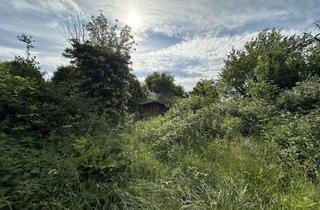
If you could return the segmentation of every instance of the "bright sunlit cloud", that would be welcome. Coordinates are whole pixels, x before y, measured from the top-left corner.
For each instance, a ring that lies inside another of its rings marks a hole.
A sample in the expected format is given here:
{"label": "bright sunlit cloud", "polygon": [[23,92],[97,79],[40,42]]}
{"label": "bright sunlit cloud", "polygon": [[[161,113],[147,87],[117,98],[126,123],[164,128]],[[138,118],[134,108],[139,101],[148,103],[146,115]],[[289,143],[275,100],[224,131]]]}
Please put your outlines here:
{"label": "bright sunlit cloud", "polygon": [[129,14],[127,18],[127,21],[126,21],[128,25],[134,29],[138,29],[141,25],[141,18],[137,13],[133,12]]}

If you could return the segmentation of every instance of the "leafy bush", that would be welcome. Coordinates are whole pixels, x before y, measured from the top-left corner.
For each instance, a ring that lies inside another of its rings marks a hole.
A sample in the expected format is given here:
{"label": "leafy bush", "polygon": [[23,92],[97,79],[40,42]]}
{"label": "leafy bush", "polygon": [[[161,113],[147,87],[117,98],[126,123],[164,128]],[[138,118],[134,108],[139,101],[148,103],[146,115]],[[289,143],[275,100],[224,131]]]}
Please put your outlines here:
{"label": "leafy bush", "polygon": [[278,103],[281,109],[282,108],[292,112],[309,112],[314,109],[320,107],[320,78],[318,77],[314,77],[310,79],[299,83],[298,84],[298,85],[291,90],[287,91],[286,91],[282,94],[278,100]]}
{"label": "leafy bush", "polygon": [[256,82],[258,83],[254,83],[250,86],[248,91],[250,96],[255,99],[265,100],[266,101],[270,102],[273,100],[275,100],[279,92],[279,88],[275,85],[271,84],[267,82]]}
{"label": "leafy bush", "polygon": [[221,128],[220,130],[221,122],[221,117],[219,113],[214,111],[212,107],[205,107],[196,111],[192,111],[192,107],[188,110],[181,112],[178,106],[169,112],[167,116],[155,119],[146,123],[140,123],[135,132],[136,137],[144,140],[152,145],[156,154],[162,159],[169,158],[170,154],[175,152],[175,148],[179,146],[194,146],[199,145],[210,139],[223,135]]}
{"label": "leafy bush", "polygon": [[43,117],[42,119],[41,112],[42,104],[41,100],[44,95],[38,82],[33,81],[23,77],[19,76],[12,75],[10,72],[10,64],[2,64],[0,67],[0,118],[2,122],[0,124],[1,130],[7,133],[16,134],[21,136],[26,134],[32,132],[33,135],[40,135],[44,134],[48,132],[47,127],[47,123]]}
{"label": "leafy bush", "polygon": [[319,110],[316,110],[311,113],[307,115],[300,117],[293,115],[287,114],[275,119],[267,126],[266,137],[268,140],[276,142],[280,146],[281,152],[281,160],[286,166],[291,166],[297,163],[303,167],[304,171],[309,175],[313,177],[317,176],[320,163],[320,144],[319,140],[320,134],[318,129],[320,124],[319,115]]}
{"label": "leafy bush", "polygon": [[163,118],[158,118],[145,122],[140,123],[136,128],[134,133],[137,138],[142,139],[153,147],[155,152],[161,158],[168,158],[173,153],[177,152],[176,148],[183,146],[191,148],[195,148],[209,141],[220,138],[233,138],[236,136],[243,136],[258,135],[261,130],[267,116],[271,115],[271,111],[267,109],[263,109],[263,104],[253,103],[241,103],[236,101],[224,102],[219,102],[211,104],[206,102],[204,97],[193,96],[187,99],[180,100]]}
{"label": "leafy bush", "polygon": [[5,136],[1,136],[0,142],[1,146],[0,152],[6,155],[1,156],[1,160],[0,171],[1,175],[0,184],[1,185],[0,196],[3,200],[1,204],[16,209],[37,209],[50,208],[55,209],[64,206],[71,206],[74,208],[86,208],[90,209],[101,208],[111,208],[117,205],[122,205],[121,200],[122,198],[118,191],[126,185],[125,176],[127,161],[122,152],[122,147],[119,141],[112,141],[110,137],[104,137],[93,142],[90,140],[82,138],[74,142],[74,147],[71,143],[62,145],[66,148],[69,147],[69,151],[61,153],[58,151],[53,152],[46,149],[36,149],[26,148],[14,139],[9,138]]}
{"label": "leafy bush", "polygon": [[122,157],[120,144],[116,141],[111,141],[109,140],[105,146],[101,148],[101,145],[93,145],[97,142],[91,142],[84,138],[81,138],[75,142],[75,148],[78,154],[78,163],[79,165],[77,169],[80,175],[87,179],[91,179],[93,178],[98,181],[102,181],[108,182],[107,180],[120,173],[125,171],[125,166],[126,166],[124,157]]}

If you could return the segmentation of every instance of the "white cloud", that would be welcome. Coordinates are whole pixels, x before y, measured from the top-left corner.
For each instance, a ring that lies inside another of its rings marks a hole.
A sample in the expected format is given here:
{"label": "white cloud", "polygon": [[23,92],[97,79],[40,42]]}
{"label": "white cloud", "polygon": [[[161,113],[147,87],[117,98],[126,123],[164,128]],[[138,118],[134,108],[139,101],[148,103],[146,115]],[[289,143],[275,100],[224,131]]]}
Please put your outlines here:
{"label": "white cloud", "polygon": [[69,61],[66,57],[65,59],[60,53],[60,55],[56,53],[37,52],[36,52],[33,54],[37,56],[37,60],[46,68],[42,68],[43,71],[47,71],[48,73],[52,73],[58,66],[62,65],[66,65],[70,62]]}
{"label": "white cloud", "polygon": [[100,9],[104,10],[106,15],[113,17],[117,17],[121,21],[125,21],[129,12],[133,10],[142,17],[143,21],[142,25],[145,30],[151,28],[156,31],[166,33],[169,35],[177,35],[189,37],[207,34],[211,35],[216,34],[222,31],[234,29],[245,26],[248,22],[255,21],[261,21],[288,22],[292,21],[297,25],[306,23],[310,24],[310,19],[315,19],[318,14],[319,4],[318,0],[307,0],[303,1],[297,0],[270,0],[266,1],[258,0],[166,0],[116,0],[102,1],[96,0],[94,4],[89,5],[89,3],[82,0],[81,4],[85,5],[89,13],[94,13]]}
{"label": "white cloud", "polygon": [[[56,70],[58,66],[68,64],[69,60],[63,57],[59,54],[52,52],[35,51],[31,53],[36,57],[40,64],[40,67],[42,71],[48,73],[49,76],[52,76],[54,71]],[[25,51],[26,50],[7,47],[0,47],[0,55],[1,61],[9,61],[13,60],[16,56],[20,56],[24,57],[25,55]]]}
{"label": "white cloud", "polygon": [[191,86],[200,78],[217,78],[218,75],[223,65],[223,60],[228,52],[233,48],[239,49],[242,48],[245,43],[257,35],[257,33],[246,33],[241,35],[218,37],[197,37],[193,39],[187,40],[173,46],[153,52],[145,53],[138,53],[133,56],[134,68],[139,71],[143,70],[147,72],[158,71],[169,71],[175,74],[178,79],[177,81],[184,86]]}
{"label": "white cloud", "polygon": [[14,8],[18,10],[28,10],[38,12],[64,12],[75,13],[73,12],[79,13],[81,10],[77,3],[73,0],[12,0],[7,3],[8,4],[9,4]]}
{"label": "white cloud", "polygon": [[[64,46],[54,47],[57,42],[64,44],[57,30],[59,19],[71,15],[82,13],[95,16],[102,9],[108,18],[119,19],[123,24],[132,10],[141,17],[142,22],[140,27],[133,32],[138,43],[137,51],[133,56],[134,68],[139,75],[141,79],[150,72],[157,70],[164,71],[171,71],[176,74],[177,81],[188,89],[200,78],[216,78],[222,68],[225,55],[232,47],[240,48],[260,31],[266,27],[276,26],[285,29],[285,33],[291,33],[309,30],[313,27],[313,22],[320,17],[319,0],[271,0],[265,1],[257,0],[132,0],[13,0],[0,2],[0,36],[2,30],[9,31],[13,34],[24,32],[34,35],[37,44],[37,39],[43,40],[39,43],[47,46],[38,51],[39,59],[43,66],[51,71],[58,65],[67,61],[60,58]],[[0,59],[11,57],[22,51],[1,47]],[[154,40],[158,36],[148,37],[147,31],[155,32],[167,35],[162,42]],[[9,41],[13,43],[14,36],[8,34],[2,37],[3,42]],[[170,42],[170,37],[179,39]]]}
{"label": "white cloud", "polygon": [[15,56],[23,56],[25,52],[24,50],[8,47],[4,47],[0,46],[0,56],[1,60],[11,60],[15,58]]}
{"label": "white cloud", "polygon": [[[224,36],[218,37],[212,36],[196,37],[193,39],[186,40],[180,43],[167,48],[161,49],[156,51],[143,53],[139,52],[133,56],[134,69],[138,71],[138,73],[144,72],[149,74],[154,71],[168,71],[176,75],[177,82],[182,85],[189,91],[199,79],[217,79],[224,64],[223,61],[232,48],[237,49],[242,49],[245,43],[255,38],[259,32],[253,32],[251,33],[245,33],[232,36]],[[290,30],[284,30],[281,32],[285,35],[301,34],[301,31],[292,29]]]}
{"label": "white cloud", "polygon": [[[169,36],[177,36],[184,40],[180,44],[175,44],[166,48],[159,48],[153,43],[146,44],[149,37],[139,36],[138,43],[143,41],[143,45],[138,46],[138,51],[133,55],[134,69],[143,77],[147,74],[153,71],[169,71],[176,73],[177,81],[188,89],[200,78],[216,78],[221,70],[225,56],[232,48],[241,48],[245,42],[253,38],[261,30],[267,27],[280,27],[285,29],[285,33],[290,34],[307,30],[313,27],[313,22],[317,17],[319,6],[317,0],[307,0],[302,2],[298,0],[289,0],[291,1],[277,0],[264,1],[258,0],[227,0],[223,1],[217,0],[205,0],[199,1],[191,0],[177,1],[167,0],[157,1],[143,0],[139,1],[121,0],[111,0],[105,8],[105,13],[123,20],[129,10],[134,9],[140,13],[144,20],[143,27],[140,32],[151,30],[155,32],[163,33]],[[186,73],[181,74],[182,70]]]}

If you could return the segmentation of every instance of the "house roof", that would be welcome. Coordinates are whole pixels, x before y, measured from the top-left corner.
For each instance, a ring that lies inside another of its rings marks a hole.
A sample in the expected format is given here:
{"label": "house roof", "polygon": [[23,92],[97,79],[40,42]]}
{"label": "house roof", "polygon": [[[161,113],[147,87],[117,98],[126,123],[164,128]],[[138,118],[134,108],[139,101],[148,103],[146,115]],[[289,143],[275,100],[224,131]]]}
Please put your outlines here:
{"label": "house roof", "polygon": [[140,105],[153,104],[159,104],[167,107],[168,106],[164,103],[156,100],[148,100],[150,101],[146,101],[139,103]]}

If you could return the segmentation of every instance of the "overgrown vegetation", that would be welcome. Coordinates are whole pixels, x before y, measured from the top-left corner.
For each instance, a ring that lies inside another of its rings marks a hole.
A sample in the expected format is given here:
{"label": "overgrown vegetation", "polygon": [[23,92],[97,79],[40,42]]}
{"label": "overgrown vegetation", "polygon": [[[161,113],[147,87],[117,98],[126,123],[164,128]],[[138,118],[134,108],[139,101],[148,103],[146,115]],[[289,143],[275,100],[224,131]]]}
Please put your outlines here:
{"label": "overgrown vegetation", "polygon": [[[92,18],[84,28],[82,39],[72,38],[70,48],[66,49],[64,55],[72,59],[69,66],[60,66],[50,81],[44,81],[35,57],[31,56],[30,49],[34,47],[32,37],[21,35],[19,39],[27,44],[26,57],[18,57],[13,61],[0,63],[0,182],[0,209],[178,209],[320,209],[320,130],[320,74],[319,44],[314,41],[310,35],[286,37],[277,30],[265,30],[255,39],[247,43],[242,51],[232,50],[227,58],[219,80],[201,80],[188,95],[175,83],[173,75],[158,72],[150,75],[142,85],[130,71],[130,54],[134,43],[129,28],[118,28],[101,15]],[[172,104],[172,108],[163,116],[150,119],[139,119],[139,103],[152,97]]]}

